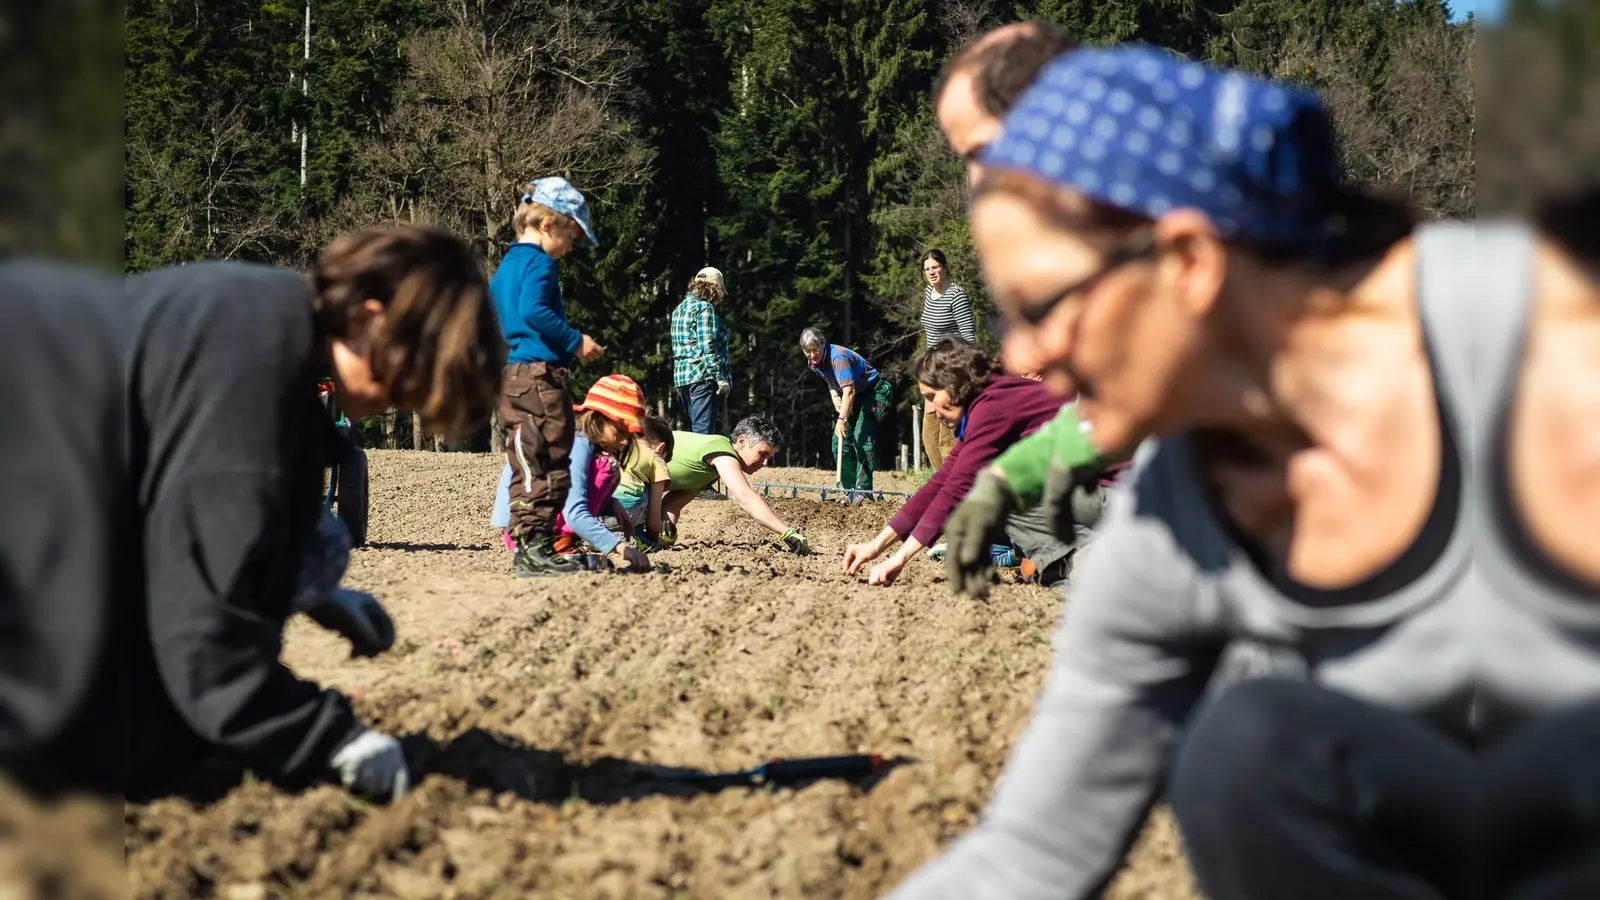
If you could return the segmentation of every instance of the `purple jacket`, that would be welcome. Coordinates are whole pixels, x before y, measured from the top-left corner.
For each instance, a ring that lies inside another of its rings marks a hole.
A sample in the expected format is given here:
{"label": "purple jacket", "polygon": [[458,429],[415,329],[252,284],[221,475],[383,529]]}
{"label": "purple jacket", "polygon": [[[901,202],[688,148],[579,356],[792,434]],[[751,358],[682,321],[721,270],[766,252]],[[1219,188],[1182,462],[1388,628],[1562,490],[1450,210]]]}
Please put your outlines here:
{"label": "purple jacket", "polygon": [[967,494],[980,471],[1012,444],[1042,427],[1060,411],[1064,399],[1053,394],[1040,382],[1013,376],[992,376],[988,383],[966,408],[964,431],[937,473],[913,495],[891,520],[889,526],[902,541],[909,535],[925,546],[933,545],[953,509]]}

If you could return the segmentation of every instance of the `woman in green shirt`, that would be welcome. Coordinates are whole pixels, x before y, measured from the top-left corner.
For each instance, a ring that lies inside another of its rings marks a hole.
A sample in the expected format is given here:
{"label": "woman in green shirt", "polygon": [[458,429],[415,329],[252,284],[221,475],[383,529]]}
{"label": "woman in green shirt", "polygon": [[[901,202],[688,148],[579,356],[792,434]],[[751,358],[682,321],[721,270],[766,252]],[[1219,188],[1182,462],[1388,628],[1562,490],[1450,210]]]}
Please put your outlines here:
{"label": "woman in green shirt", "polygon": [[766,416],[753,415],[742,420],[736,425],[731,437],[680,432],[673,432],[674,446],[672,458],[668,463],[671,482],[662,506],[667,525],[676,534],[682,510],[719,479],[726,485],[728,496],[756,521],[779,536],[780,543],[791,552],[804,556],[811,551],[808,541],[776,515],[761,495],[750,484],[747,478],[770,463],[782,438],[777,428]]}

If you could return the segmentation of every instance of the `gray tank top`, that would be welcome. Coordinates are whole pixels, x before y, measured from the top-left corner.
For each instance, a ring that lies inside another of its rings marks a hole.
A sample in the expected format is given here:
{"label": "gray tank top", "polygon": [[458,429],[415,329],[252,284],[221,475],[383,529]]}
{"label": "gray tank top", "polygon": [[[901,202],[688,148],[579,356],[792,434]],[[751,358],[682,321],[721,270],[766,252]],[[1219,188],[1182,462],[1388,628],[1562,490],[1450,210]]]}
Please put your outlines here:
{"label": "gray tank top", "polygon": [[1096,546],[1086,558],[1058,628],[1052,671],[979,826],[896,890],[899,898],[1088,898],[1111,878],[1158,791],[1184,721],[1205,692],[1225,649],[1243,643],[1267,648],[1310,681],[1432,722],[1465,743],[1600,689],[1600,663],[1594,659],[1595,610],[1535,582],[1526,567],[1513,562],[1504,540],[1484,537],[1493,494],[1487,485],[1490,410],[1503,406],[1528,297],[1526,246],[1467,223],[1424,226],[1417,235],[1419,305],[1443,428],[1440,492],[1414,547],[1367,582],[1342,591],[1308,591],[1274,575],[1230,530],[1203,486],[1188,435],[1148,442],[1137,454],[1132,482],[1111,501]]}
{"label": "gray tank top", "polygon": [[1452,294],[1472,299],[1458,307],[1453,326],[1470,332],[1474,376],[1474,444],[1471,454],[1480,464],[1471,485],[1481,517],[1474,544],[1474,585],[1480,592],[1482,708],[1485,730],[1493,733],[1522,718],[1600,695],[1600,591],[1562,570],[1530,541],[1511,498],[1506,442],[1534,297],[1534,235],[1529,228],[1513,221],[1479,225],[1468,251],[1477,253],[1477,262],[1454,273],[1441,265],[1438,276]]}

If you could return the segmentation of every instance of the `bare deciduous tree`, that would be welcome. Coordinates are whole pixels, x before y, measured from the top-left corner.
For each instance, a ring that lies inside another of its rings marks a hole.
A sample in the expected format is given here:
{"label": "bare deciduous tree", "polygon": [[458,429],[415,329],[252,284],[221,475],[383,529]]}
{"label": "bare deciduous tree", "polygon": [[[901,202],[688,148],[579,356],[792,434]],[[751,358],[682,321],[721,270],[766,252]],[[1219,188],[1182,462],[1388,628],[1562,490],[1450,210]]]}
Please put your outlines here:
{"label": "bare deciduous tree", "polygon": [[193,140],[182,145],[160,144],[136,126],[126,136],[126,174],[132,194],[140,201],[171,212],[159,252],[165,257],[196,256],[227,259],[252,251],[269,254],[272,243],[284,233],[287,202],[273,194],[252,154],[258,142],[243,108],[214,102],[206,106],[192,127]]}
{"label": "bare deciduous tree", "polygon": [[1470,217],[1474,208],[1474,159],[1473,30],[1467,26],[1446,30],[1421,21],[1406,26],[1392,36],[1387,66],[1373,79],[1368,77],[1369,64],[1358,48],[1326,42],[1306,28],[1287,39],[1273,66],[1273,75],[1312,84],[1320,91],[1333,116],[1348,169],[1359,180],[1404,190],[1424,213],[1438,217]]}
{"label": "bare deciduous tree", "polygon": [[493,261],[516,204],[516,185],[546,174],[563,174],[589,194],[617,184],[636,182],[647,174],[651,155],[624,111],[624,95],[637,62],[634,51],[611,35],[596,4],[548,0],[525,0],[488,7],[472,0],[452,0],[441,23],[414,36],[407,45],[411,71],[396,107],[383,123],[381,137],[363,149],[360,163],[371,176],[368,192],[350,202],[332,226],[341,228],[352,218],[385,218],[431,223],[473,238]]}
{"label": "bare deciduous tree", "polygon": [[948,0],[939,7],[938,21],[944,34],[954,47],[961,47],[985,30],[985,24],[993,12],[994,0]]}

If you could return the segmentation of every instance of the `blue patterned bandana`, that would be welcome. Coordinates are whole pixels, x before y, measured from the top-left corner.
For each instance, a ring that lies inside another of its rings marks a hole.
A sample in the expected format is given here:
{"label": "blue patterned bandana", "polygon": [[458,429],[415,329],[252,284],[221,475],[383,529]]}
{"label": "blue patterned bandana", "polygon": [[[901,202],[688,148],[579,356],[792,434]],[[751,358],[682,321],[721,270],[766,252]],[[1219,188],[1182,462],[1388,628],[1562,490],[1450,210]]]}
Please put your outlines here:
{"label": "blue patterned bandana", "polygon": [[1319,98],[1313,93],[1259,77],[1182,60],[1162,50],[1139,44],[1075,50],[1049,62],[1006,118],[1002,135],[980,158],[985,166],[1019,170],[1115,207],[1156,218],[1175,208],[1191,208],[1206,214],[1224,237],[1241,237],[1291,245],[1315,245],[1325,238],[1330,222],[1330,190],[1341,180],[1330,122]]}

